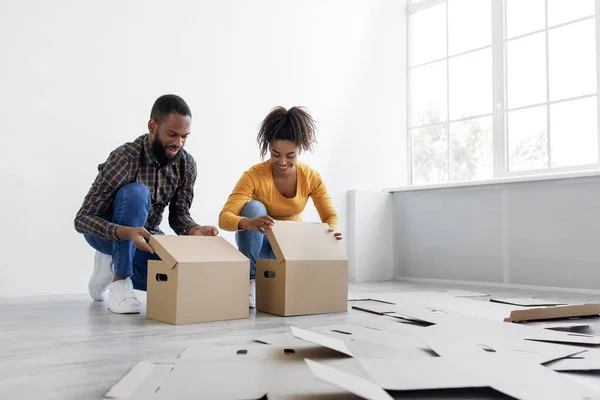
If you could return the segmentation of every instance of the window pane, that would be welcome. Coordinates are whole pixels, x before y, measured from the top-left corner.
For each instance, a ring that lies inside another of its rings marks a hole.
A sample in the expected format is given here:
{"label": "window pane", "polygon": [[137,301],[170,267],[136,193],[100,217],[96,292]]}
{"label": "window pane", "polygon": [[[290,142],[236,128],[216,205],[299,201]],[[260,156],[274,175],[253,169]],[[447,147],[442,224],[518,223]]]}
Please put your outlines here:
{"label": "window pane", "polygon": [[546,28],[545,27],[545,0],[506,0],[506,34],[507,38],[510,38],[522,35]]}
{"label": "window pane", "polygon": [[548,0],[548,22],[549,26],[553,26],[559,24],[575,20],[583,17],[590,16],[595,14],[595,9],[594,0]]}
{"label": "window pane", "polygon": [[517,171],[534,170],[548,168],[547,116],[547,105],[509,112],[507,115],[507,129],[509,164],[509,171]]}
{"label": "window pane", "polygon": [[419,126],[431,124],[447,120],[447,86],[446,82],[447,78],[446,67],[447,63],[445,60],[424,66],[411,69],[411,126]]}
{"label": "window pane", "polygon": [[583,99],[555,104],[550,106],[550,123],[551,157],[552,167],[560,167],[598,163],[598,142],[596,97]]}
{"label": "window pane", "polygon": [[513,108],[540,103],[546,102],[546,69],[545,46],[545,33],[540,33],[507,42],[507,104],[508,108]]}
{"label": "window pane", "polygon": [[449,124],[450,140],[450,181],[469,181],[474,180],[489,179],[493,177],[493,144],[492,117],[488,117],[466,120],[455,123]]}
{"label": "window pane", "polygon": [[486,46],[491,45],[491,9],[490,0],[448,0],[448,25],[449,55],[455,54]]}
{"label": "window pane", "polygon": [[554,29],[549,30],[549,63],[550,85],[550,100],[556,100],[588,94],[596,93],[596,60],[595,37],[595,24],[593,19]]}
{"label": "window pane", "polygon": [[492,113],[492,78],[491,49],[485,49],[479,51],[456,57],[450,59],[450,119],[458,119],[473,116]]}
{"label": "window pane", "polygon": [[413,184],[430,184],[447,182],[448,162],[448,138],[446,126],[442,124],[437,126],[420,129],[411,130],[412,144],[412,176]]}
{"label": "window pane", "polygon": [[411,15],[410,19],[411,31],[411,50],[410,65],[416,65],[443,58],[447,56],[446,41],[446,4],[444,3],[428,8]]}

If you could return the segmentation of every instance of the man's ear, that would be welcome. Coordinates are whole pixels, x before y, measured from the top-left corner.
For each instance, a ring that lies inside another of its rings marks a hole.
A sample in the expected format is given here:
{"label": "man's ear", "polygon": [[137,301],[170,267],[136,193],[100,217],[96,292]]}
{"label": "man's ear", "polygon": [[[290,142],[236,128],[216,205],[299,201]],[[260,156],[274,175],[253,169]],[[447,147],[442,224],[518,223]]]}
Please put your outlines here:
{"label": "man's ear", "polygon": [[150,119],[148,123],[148,127],[149,133],[154,134],[156,133],[157,128],[157,124],[155,120],[154,119]]}

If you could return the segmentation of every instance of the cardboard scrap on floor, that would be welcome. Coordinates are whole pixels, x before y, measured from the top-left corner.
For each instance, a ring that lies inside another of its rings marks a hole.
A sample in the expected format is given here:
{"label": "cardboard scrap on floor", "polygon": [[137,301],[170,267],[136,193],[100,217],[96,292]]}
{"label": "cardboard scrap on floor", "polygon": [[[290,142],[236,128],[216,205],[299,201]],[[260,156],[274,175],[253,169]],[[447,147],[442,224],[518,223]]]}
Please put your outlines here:
{"label": "cardboard scrap on floor", "polygon": [[542,299],[531,297],[525,298],[490,298],[490,301],[493,302],[501,303],[526,307],[543,306],[549,306],[564,305],[566,303],[549,300]]}
{"label": "cardboard scrap on floor", "polygon": [[[508,302],[522,305],[500,303],[484,294],[459,291],[430,291],[357,295],[350,298],[352,309],[360,310],[338,324],[329,324],[308,329],[291,325],[286,332],[266,335],[258,333],[247,343],[222,346],[209,346],[201,342],[189,347],[176,360],[141,361],[105,395],[105,399],[119,400],[208,398],[215,399],[245,399],[340,398],[391,399],[389,391],[445,390],[479,388],[490,388],[518,399],[600,399],[600,395],[561,372],[600,370],[600,337],[575,332],[551,330],[586,325],[583,321],[563,320],[541,321],[548,316],[594,315],[600,313],[600,304],[549,305],[552,301],[529,299],[503,299]],[[178,254],[180,267],[185,267],[182,255]],[[505,320],[538,322],[509,323]]]}
{"label": "cardboard scrap on floor", "polygon": [[546,367],[550,368],[556,371],[600,371],[600,350],[587,350],[587,351],[574,355],[553,361],[546,364]]}
{"label": "cardboard scrap on floor", "polygon": [[[578,304],[564,304],[550,300],[544,300],[532,298],[509,298],[505,299],[495,298],[484,301],[482,297],[473,296],[467,297],[463,295],[457,296],[456,291],[440,292],[421,292],[381,293],[370,293],[354,295],[349,298],[351,306],[355,309],[381,314],[392,314],[397,312],[394,306],[409,304],[416,307],[435,308],[446,311],[451,311],[485,319],[489,319],[508,322],[520,322],[595,316],[600,315],[600,303]],[[367,303],[363,300],[371,300]]]}
{"label": "cardboard scrap on floor", "polygon": [[[257,337],[262,341],[233,345],[209,346],[199,343],[186,349],[177,360],[157,362],[144,361],[138,364],[106,394],[105,399],[122,400],[147,399],[158,400],[174,398],[249,399],[329,398],[336,396],[380,400],[393,398],[385,391],[404,391],[490,387],[519,399],[539,399],[541,394],[547,399],[597,399],[600,395],[560,374],[559,370],[581,370],[598,364],[600,351],[584,347],[527,341],[513,329],[525,329],[560,334],[564,333],[485,320],[487,327],[476,332],[474,336],[461,337],[456,322],[474,325],[475,318],[452,314],[438,314],[435,318],[436,325],[420,327],[385,321],[374,315],[355,324],[336,324],[307,329],[291,326],[287,333]],[[490,324],[500,324],[508,329],[485,340],[480,334],[489,334]]]}

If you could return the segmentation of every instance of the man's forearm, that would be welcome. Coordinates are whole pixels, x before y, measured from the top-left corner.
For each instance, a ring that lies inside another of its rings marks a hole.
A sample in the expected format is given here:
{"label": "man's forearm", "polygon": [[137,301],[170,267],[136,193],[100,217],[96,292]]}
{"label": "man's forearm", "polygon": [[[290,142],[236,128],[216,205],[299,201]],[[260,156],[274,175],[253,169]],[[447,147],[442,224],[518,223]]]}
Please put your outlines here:
{"label": "man's forearm", "polygon": [[195,222],[193,218],[188,214],[186,215],[180,215],[170,216],[169,220],[169,224],[175,233],[179,235],[189,235],[191,230],[196,227],[200,227],[201,225]]}
{"label": "man's forearm", "polygon": [[75,220],[75,227],[76,231],[82,234],[93,236],[115,241],[120,239],[116,232],[120,225],[112,223],[101,217],[93,215],[78,215]]}

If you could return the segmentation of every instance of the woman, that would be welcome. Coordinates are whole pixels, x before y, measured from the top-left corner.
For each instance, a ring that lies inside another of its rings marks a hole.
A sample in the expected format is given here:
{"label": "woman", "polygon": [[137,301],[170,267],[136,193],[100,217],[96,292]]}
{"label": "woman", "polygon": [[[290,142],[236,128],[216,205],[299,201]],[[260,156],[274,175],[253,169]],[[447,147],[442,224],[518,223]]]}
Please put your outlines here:
{"label": "woman", "polygon": [[236,241],[240,252],[250,259],[250,307],[254,308],[256,259],[270,259],[275,258],[265,232],[274,225],[274,220],[288,220],[301,221],[301,216],[309,197],[313,200],[322,222],[327,223],[337,239],[341,241],[342,235],[337,232],[339,218],[318,172],[298,160],[300,152],[311,150],[316,140],[314,119],[301,107],[293,107],[288,110],[282,107],[275,107],[263,121],[257,137],[262,160],[269,151],[271,159],[255,165],[246,171],[239,180],[219,216],[219,225],[223,230],[236,231]]}

